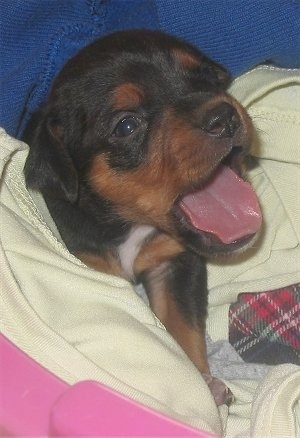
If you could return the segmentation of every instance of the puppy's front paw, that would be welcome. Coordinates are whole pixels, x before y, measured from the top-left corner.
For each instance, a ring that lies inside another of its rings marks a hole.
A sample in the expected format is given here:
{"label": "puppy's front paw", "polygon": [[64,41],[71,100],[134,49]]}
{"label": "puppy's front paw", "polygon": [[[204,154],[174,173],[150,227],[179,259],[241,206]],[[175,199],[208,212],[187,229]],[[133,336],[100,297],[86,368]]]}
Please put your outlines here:
{"label": "puppy's front paw", "polygon": [[222,406],[220,405],[225,404],[228,406],[233,402],[234,398],[234,397],[231,391],[226,385],[224,382],[217,378],[212,376],[212,375],[205,373],[202,374],[202,375],[208,385],[217,405],[218,406]]}

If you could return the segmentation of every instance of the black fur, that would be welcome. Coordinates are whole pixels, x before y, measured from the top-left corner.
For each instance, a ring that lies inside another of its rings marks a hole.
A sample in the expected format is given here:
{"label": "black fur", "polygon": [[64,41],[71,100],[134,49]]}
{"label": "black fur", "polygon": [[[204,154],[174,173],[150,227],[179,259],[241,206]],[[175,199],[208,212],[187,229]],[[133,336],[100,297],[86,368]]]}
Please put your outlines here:
{"label": "black fur", "polygon": [[[42,193],[65,244],[73,254],[88,253],[106,257],[110,250],[114,255],[119,245],[126,240],[134,225],[151,225],[156,229],[154,237],[164,234],[182,245],[183,249],[169,258],[161,271],[154,267],[164,279],[155,278],[164,290],[171,293],[185,320],[196,329],[205,327],[207,300],[206,270],[203,256],[221,250],[222,244],[207,245],[208,238],[196,233],[178,210],[178,199],[188,191],[192,191],[203,182],[235,145],[242,149],[248,145],[233,144],[240,121],[217,136],[212,135],[212,125],[220,116],[210,109],[212,116],[205,109],[208,102],[231,101],[225,92],[230,80],[227,71],[185,42],[158,32],[146,31],[130,31],[117,33],[96,41],[68,62],[56,79],[48,99],[43,108],[34,117],[26,130],[24,139],[30,144],[30,151],[24,170],[28,187]],[[142,97],[130,100],[126,108],[114,107],[112,103],[116,89],[125,83],[136,84],[142,91]],[[91,168],[98,160],[105,164],[107,171],[99,188],[92,184]],[[136,273],[150,294],[154,288],[152,282],[155,275],[148,270]],[[153,197],[160,203],[160,191],[172,204],[165,213],[154,204],[148,205]],[[111,187],[111,197],[102,192],[107,178],[116,187]],[[178,193],[170,194],[169,179],[179,186]],[[201,156],[197,149],[201,150],[202,142],[207,144],[208,156]],[[199,147],[192,142],[199,135]],[[201,174],[202,163],[205,170],[206,174]],[[170,118],[171,127],[165,125]],[[193,136],[189,138],[189,129]]]}

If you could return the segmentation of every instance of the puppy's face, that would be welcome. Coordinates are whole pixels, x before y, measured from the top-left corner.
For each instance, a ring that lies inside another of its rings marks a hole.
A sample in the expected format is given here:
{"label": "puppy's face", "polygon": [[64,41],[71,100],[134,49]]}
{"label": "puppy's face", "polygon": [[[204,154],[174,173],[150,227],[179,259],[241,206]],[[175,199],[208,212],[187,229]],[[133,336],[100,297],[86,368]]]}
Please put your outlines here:
{"label": "puppy's face", "polygon": [[55,168],[56,178],[52,179],[57,191],[72,202],[77,202],[78,187],[83,184],[89,187],[95,194],[108,202],[115,213],[129,222],[151,225],[178,238],[202,254],[224,253],[238,249],[250,241],[260,225],[260,214],[256,199],[248,184],[241,179],[243,158],[247,152],[251,141],[251,123],[244,109],[225,92],[230,80],[225,70],[185,43],[160,33],[144,31],[133,31],[114,34],[97,41],[82,51],[66,65],[56,80],[42,119],[40,130],[46,130],[54,146],[49,165]]}

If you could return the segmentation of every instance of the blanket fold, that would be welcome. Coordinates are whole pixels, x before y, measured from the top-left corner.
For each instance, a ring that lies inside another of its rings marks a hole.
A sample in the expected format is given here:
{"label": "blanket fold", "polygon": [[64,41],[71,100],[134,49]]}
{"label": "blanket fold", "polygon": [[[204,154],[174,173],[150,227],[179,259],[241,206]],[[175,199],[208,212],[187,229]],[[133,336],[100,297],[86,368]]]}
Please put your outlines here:
{"label": "blanket fold", "polygon": [[[0,327],[3,334],[33,358],[70,384],[87,379],[97,380],[142,403],[192,426],[229,437],[299,437],[300,399],[300,368],[291,364],[268,366],[262,373],[255,373],[255,364],[246,364],[230,352],[227,357],[230,368],[226,382],[236,397],[229,410],[224,406],[218,410],[208,389],[201,376],[144,301],[126,281],[94,271],[88,268],[67,251],[48,212],[42,197],[26,190],[22,173],[28,150],[26,145],[10,137],[2,129],[0,133],[1,205],[0,250],[1,266]],[[275,69],[264,65],[238,78],[232,85],[231,93],[246,106],[257,129],[257,139],[254,146],[249,178],[258,194],[264,217],[263,231],[254,248],[233,259],[210,261],[208,265],[209,281],[209,307],[208,332],[215,346],[211,360],[217,357],[216,350],[228,341],[228,311],[240,293],[256,293],[280,288],[300,282],[299,255],[300,226],[299,209],[300,179],[299,171],[300,155],[300,71]],[[243,363],[247,371],[243,376]]]}

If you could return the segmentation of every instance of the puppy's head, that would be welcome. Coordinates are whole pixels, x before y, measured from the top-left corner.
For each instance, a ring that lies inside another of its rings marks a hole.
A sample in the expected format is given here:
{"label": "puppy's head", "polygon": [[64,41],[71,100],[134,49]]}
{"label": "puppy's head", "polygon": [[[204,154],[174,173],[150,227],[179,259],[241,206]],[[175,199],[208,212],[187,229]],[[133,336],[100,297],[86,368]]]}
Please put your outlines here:
{"label": "puppy's head", "polygon": [[128,222],[151,225],[178,238],[201,253],[226,253],[244,246],[257,232],[261,219],[257,201],[249,185],[242,180],[242,163],[251,142],[251,123],[244,109],[226,93],[230,78],[225,70],[188,44],[165,34],[151,31],[128,31],[116,33],[96,41],[70,60],[56,79],[47,104],[38,115],[30,141],[31,147],[25,170],[28,186],[52,197],[62,198],[73,204],[85,202],[77,197],[79,189],[83,184],[96,195],[108,201],[115,213]]}

